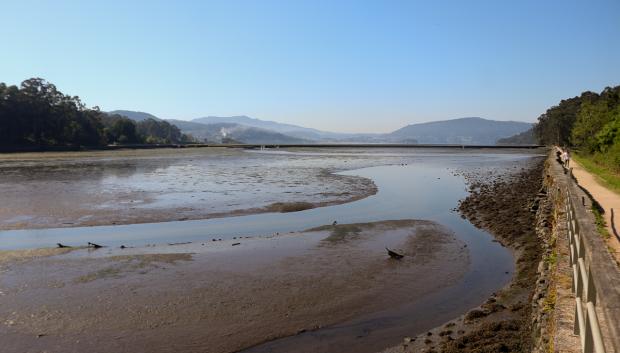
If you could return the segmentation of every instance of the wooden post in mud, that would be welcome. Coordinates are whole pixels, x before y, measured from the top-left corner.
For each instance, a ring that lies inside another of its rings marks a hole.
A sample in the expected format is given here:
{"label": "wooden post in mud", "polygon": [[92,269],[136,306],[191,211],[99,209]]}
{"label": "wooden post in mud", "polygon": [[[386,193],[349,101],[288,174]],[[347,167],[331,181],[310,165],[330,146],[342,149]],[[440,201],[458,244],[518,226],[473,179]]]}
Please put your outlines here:
{"label": "wooden post in mud", "polygon": [[619,242],[620,240],[620,236],[615,226],[615,218],[614,209],[612,208],[610,208],[610,217],[611,227],[612,231]]}

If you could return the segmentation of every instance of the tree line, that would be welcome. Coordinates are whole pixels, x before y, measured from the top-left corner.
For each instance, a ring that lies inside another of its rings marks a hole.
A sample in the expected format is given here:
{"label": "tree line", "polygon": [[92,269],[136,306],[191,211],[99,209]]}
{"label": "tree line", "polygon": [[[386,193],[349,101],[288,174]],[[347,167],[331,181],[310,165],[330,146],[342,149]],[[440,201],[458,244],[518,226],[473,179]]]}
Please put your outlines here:
{"label": "tree line", "polygon": [[0,146],[20,147],[33,146],[99,146],[111,144],[178,144],[194,142],[191,136],[185,135],[175,126],[165,121],[150,119],[138,122],[119,115],[110,115],[101,111],[98,107],[88,108],[83,104],[78,96],[70,96],[59,91],[56,86],[40,78],[32,78],[22,82],[19,87],[14,85],[10,86],[0,82]]}
{"label": "tree line", "polygon": [[565,146],[576,150],[581,154],[589,157],[599,164],[620,173],[620,86],[606,88],[600,93],[586,91],[579,96],[563,100],[557,105],[550,108],[543,114],[539,118],[533,129],[536,136],[541,144]]}

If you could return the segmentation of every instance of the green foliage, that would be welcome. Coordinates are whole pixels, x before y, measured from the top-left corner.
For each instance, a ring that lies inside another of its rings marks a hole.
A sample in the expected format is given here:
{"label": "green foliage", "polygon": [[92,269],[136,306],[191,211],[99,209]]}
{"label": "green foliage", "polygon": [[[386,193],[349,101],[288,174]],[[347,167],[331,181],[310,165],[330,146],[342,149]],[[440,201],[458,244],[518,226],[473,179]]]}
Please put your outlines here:
{"label": "green foliage", "polygon": [[572,131],[572,137],[571,141],[573,145],[578,146],[589,153],[601,152],[605,149],[609,148],[613,143],[613,125],[607,126],[620,116],[620,99],[619,95],[620,91],[620,86],[613,88],[606,88],[600,95],[587,100],[583,101]]}
{"label": "green foliage", "polygon": [[606,88],[599,94],[591,92],[584,92],[580,96],[561,101],[559,105],[552,107],[544,114],[540,116],[534,130],[539,142],[549,145],[569,146],[579,152],[578,161],[591,172],[599,176],[612,189],[620,191],[620,86]]}
{"label": "green foliage", "polygon": [[595,218],[595,222],[597,230],[602,237],[606,239],[610,238],[610,235],[606,227],[606,222],[600,210],[596,207],[592,207],[591,209],[593,214]]}
{"label": "green foliage", "polygon": [[127,144],[135,144],[144,142],[142,138],[137,131],[135,122],[126,117],[118,115],[103,115],[101,118],[105,127],[104,132],[108,143]]}
{"label": "green foliage", "polygon": [[570,142],[571,132],[581,105],[582,100],[595,96],[597,94],[590,92],[584,92],[581,96],[568,99],[561,101],[559,105],[550,108],[538,118],[538,121],[534,128],[534,132],[540,143],[548,145],[569,145]]}
{"label": "green foliage", "polygon": [[32,78],[22,82],[20,87],[0,83],[0,145],[61,145],[82,144],[97,145],[105,143],[102,133],[103,127],[99,117],[102,113],[96,108],[87,110],[78,97],[71,97],[62,93],[53,85],[40,78]]}
{"label": "green foliage", "polygon": [[164,121],[156,121],[152,119],[137,124],[132,120],[119,115],[109,115],[100,111],[98,107],[87,109],[78,97],[66,95],[59,91],[56,86],[40,78],[32,78],[22,82],[20,86],[8,86],[4,83],[0,83],[0,146],[18,147],[23,146],[97,146],[112,143],[125,144],[148,143],[185,143],[192,142],[192,138],[182,134],[177,127]]}
{"label": "green foliage", "polygon": [[[601,128],[599,132],[595,135],[594,146],[596,151],[605,153],[608,152],[616,146],[616,147],[620,146],[620,107],[616,107],[615,110],[611,112],[610,117],[611,120]],[[620,166],[620,159],[617,164]]]}
{"label": "green foliage", "polygon": [[523,132],[510,137],[498,139],[497,142],[498,145],[529,145],[537,143],[536,139],[534,135],[534,128],[531,128]]}
{"label": "green foliage", "polygon": [[182,134],[180,130],[176,126],[164,121],[152,119],[146,119],[137,123],[137,130],[140,135],[147,136],[147,143],[175,144],[188,142],[188,137]]}

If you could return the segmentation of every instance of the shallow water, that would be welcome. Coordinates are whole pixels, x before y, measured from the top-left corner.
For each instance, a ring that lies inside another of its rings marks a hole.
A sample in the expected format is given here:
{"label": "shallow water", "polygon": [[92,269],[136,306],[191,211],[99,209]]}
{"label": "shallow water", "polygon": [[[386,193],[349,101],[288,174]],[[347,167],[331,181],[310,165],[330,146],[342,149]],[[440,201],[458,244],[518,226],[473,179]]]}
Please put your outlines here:
{"label": "shallow water", "polygon": [[[88,241],[102,243],[109,246],[139,246],[152,243],[203,241],[214,238],[229,239],[239,236],[257,236],[296,231],[331,223],[335,220],[341,223],[367,222],[391,219],[428,219],[444,224],[455,230],[473,228],[467,221],[463,221],[452,209],[456,207],[459,200],[468,195],[463,177],[452,175],[455,170],[478,168],[489,169],[511,167],[528,159],[532,155],[516,154],[494,154],[484,153],[469,155],[458,153],[385,153],[324,153],[325,158],[317,158],[317,152],[311,152],[312,159],[308,159],[307,152],[288,154],[286,161],[279,158],[283,152],[269,153],[245,153],[251,156],[249,161],[236,160],[238,169],[243,169],[257,160],[251,155],[257,155],[276,171],[270,174],[277,174],[277,164],[294,162],[309,168],[323,161],[324,168],[335,169],[343,166],[342,157],[356,154],[357,160],[348,159],[349,165],[360,166],[382,163],[375,158],[387,159],[387,165],[358,169],[339,173],[345,175],[351,175],[372,179],[380,190],[377,194],[354,202],[291,213],[267,213],[243,216],[190,221],[106,226],[0,231],[0,249],[10,249],[55,246],[57,242],[70,245],[83,245]],[[134,172],[128,176],[132,181],[122,181],[128,187],[147,177],[147,172]],[[331,186],[324,183],[314,183],[303,187],[319,195]],[[275,181],[268,192],[284,194],[285,185]],[[263,202],[259,200],[243,201],[247,208],[255,207]],[[234,194],[238,190],[231,184],[227,200],[237,200]],[[190,190],[182,197],[186,199],[199,192]],[[218,192],[225,192],[226,188],[219,185]],[[212,207],[210,202],[206,202],[203,207]],[[153,181],[156,185],[162,181]]]}
{"label": "shallow water", "polygon": [[509,251],[494,241],[489,234],[476,228],[453,210],[468,193],[463,176],[454,175],[457,170],[483,170],[499,168],[516,169],[533,155],[525,154],[501,154],[481,153],[470,155],[458,153],[434,153],[410,155],[407,163],[363,168],[340,173],[372,179],[379,189],[377,194],[354,202],[291,213],[271,213],[193,221],[155,223],[130,225],[7,231],[0,232],[0,248],[9,249],[53,246],[58,242],[70,245],[82,245],[87,241],[113,246],[140,246],[153,243],[159,244],[168,242],[207,241],[216,238],[227,240],[240,236],[260,236],[304,230],[336,221],[341,224],[397,219],[422,219],[435,221],[451,229],[459,239],[466,243],[470,253],[471,265],[466,275],[456,283],[426,298],[418,298],[413,305],[395,303],[394,307],[334,326],[266,343],[248,350],[248,352],[285,352],[293,350],[300,352],[326,351],[341,352],[372,352],[400,342],[402,337],[414,335],[441,324],[480,304],[490,295],[508,283],[514,270],[513,259]]}

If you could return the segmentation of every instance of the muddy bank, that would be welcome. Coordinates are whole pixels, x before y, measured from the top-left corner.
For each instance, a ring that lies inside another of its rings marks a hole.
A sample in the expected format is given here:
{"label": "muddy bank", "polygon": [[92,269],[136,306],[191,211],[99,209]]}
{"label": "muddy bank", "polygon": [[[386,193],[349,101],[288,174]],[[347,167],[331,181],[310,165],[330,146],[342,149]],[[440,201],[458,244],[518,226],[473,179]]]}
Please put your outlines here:
{"label": "muddy bank", "polygon": [[[467,271],[469,260],[467,248],[449,231],[434,222],[403,220],[349,225],[330,226],[272,237],[123,249],[104,248],[97,250],[80,249],[53,256],[23,256],[5,261],[0,264],[0,289],[2,301],[0,308],[0,332],[4,352],[46,351],[53,352],[140,352],[233,352],[277,338],[308,332],[362,315],[367,315],[417,300],[455,282]],[[401,261],[389,259],[385,250],[386,245],[406,255]]]}
{"label": "muddy bank", "polygon": [[[499,171],[483,173],[468,172],[464,174],[470,186],[471,194],[457,207],[461,214],[477,226],[490,232],[499,242],[513,251],[516,259],[516,271],[509,285],[496,293],[481,306],[460,317],[417,337],[406,338],[401,345],[385,351],[386,352],[530,352],[532,347],[532,337],[531,304],[538,277],[537,270],[543,254],[543,246],[537,234],[537,212],[546,194],[543,184],[544,157],[533,158],[529,166],[508,171]],[[538,224],[542,227],[549,227],[551,224]]]}
{"label": "muddy bank", "polygon": [[187,149],[179,150],[155,150],[55,153],[33,153],[0,155],[0,230],[50,228],[147,223],[215,218],[270,212],[287,212],[351,202],[375,194],[377,190],[373,182],[365,178],[336,174],[335,172],[377,164],[379,159],[360,156],[331,157],[309,156],[271,155],[218,148]]}

